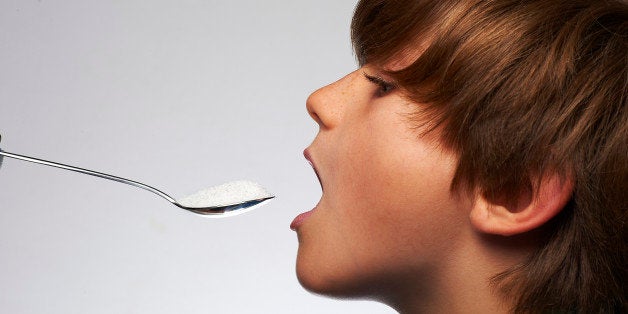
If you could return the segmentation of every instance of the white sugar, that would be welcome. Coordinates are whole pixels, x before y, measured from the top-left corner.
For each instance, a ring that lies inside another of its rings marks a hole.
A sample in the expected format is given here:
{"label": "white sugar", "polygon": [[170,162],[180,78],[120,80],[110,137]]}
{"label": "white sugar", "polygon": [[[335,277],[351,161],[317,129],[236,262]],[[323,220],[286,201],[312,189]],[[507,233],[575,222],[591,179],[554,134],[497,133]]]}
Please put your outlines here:
{"label": "white sugar", "polygon": [[200,208],[238,204],[243,202],[271,197],[273,196],[260,185],[254,182],[248,181],[234,181],[199,191],[191,195],[183,197],[177,200],[178,203],[187,207]]}

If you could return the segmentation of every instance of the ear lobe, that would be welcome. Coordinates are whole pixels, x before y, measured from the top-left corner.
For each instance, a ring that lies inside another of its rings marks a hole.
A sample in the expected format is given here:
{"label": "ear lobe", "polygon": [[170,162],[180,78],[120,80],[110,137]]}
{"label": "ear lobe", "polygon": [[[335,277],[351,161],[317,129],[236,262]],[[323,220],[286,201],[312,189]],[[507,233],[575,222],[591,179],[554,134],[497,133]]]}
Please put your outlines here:
{"label": "ear lobe", "polygon": [[475,202],[470,213],[470,219],[473,226],[480,231],[484,233],[507,236],[525,233],[541,226],[558,214],[570,200],[573,190],[573,180],[554,174],[545,177],[533,191],[522,192],[515,201],[503,203],[489,200],[480,195],[476,196]]}

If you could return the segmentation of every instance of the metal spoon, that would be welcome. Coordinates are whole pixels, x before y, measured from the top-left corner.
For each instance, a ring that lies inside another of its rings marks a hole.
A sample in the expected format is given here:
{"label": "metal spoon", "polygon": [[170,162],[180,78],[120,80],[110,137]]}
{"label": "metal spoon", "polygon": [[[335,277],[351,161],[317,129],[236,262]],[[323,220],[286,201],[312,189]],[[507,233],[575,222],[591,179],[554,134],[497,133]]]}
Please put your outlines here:
{"label": "metal spoon", "polygon": [[31,157],[11,153],[0,150],[0,160],[4,156],[21,160],[50,166],[81,173],[107,179],[141,188],[154,193],[160,196],[180,208],[202,215],[207,215],[230,216],[241,213],[275,197],[273,196],[256,199],[248,200],[239,203],[222,206],[200,207],[189,207],[179,204],[175,199],[163,192],[151,186],[135,181],[95,171],[58,163]]}

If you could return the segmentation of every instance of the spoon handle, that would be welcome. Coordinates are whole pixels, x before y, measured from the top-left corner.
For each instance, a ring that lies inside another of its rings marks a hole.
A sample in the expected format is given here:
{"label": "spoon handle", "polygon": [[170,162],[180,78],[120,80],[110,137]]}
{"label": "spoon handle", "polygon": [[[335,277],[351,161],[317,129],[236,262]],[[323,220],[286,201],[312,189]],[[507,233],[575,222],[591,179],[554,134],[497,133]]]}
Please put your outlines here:
{"label": "spoon handle", "polygon": [[72,166],[27,156],[10,153],[0,149],[0,155],[21,160],[45,165],[85,174],[102,178],[107,179],[141,188],[154,193],[169,201],[174,204],[176,204],[176,200],[163,192],[155,188],[139,182],[120,177],[87,169]]}

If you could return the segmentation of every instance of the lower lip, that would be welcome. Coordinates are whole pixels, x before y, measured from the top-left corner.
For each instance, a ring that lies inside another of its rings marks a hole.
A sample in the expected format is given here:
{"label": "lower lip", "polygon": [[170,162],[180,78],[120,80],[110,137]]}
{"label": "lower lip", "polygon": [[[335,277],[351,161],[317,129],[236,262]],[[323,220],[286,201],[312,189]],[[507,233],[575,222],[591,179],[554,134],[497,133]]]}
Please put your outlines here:
{"label": "lower lip", "polygon": [[314,209],[311,210],[298,215],[292,222],[290,225],[290,229],[296,231],[312,213],[313,213]]}

